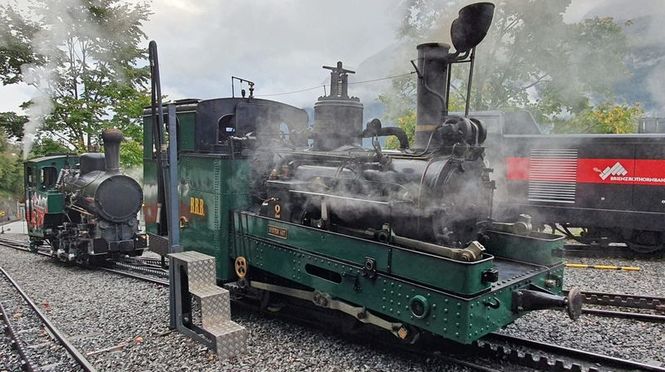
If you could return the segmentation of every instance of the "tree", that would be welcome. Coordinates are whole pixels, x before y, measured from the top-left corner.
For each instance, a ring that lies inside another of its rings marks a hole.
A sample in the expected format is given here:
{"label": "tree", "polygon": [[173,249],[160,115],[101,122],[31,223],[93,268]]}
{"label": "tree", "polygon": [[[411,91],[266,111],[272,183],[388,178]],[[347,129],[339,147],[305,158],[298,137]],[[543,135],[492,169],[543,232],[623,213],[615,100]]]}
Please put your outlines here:
{"label": "tree", "polygon": [[0,115],[0,128],[6,133],[7,137],[16,139],[21,140],[23,136],[23,128],[25,124],[29,121],[28,117],[24,115],[19,115],[13,112],[2,112]]}
{"label": "tree", "polygon": [[6,130],[0,129],[0,198],[6,195],[18,196],[22,193],[23,169],[22,163],[19,154],[19,149],[8,141],[5,131]]}
{"label": "tree", "polygon": [[[497,1],[493,22],[486,38],[478,47],[471,98],[471,110],[505,110],[528,109],[539,120],[551,120],[593,110],[593,102],[610,102],[614,99],[612,88],[628,73],[623,61],[627,51],[627,41],[622,29],[610,18],[594,18],[571,24],[563,23],[563,15],[571,0],[545,0],[513,1]],[[441,0],[408,0],[405,6],[405,14],[398,34],[409,48],[420,42],[449,40],[449,26],[464,2]],[[388,117],[395,121],[415,105],[415,78],[410,81],[396,81],[391,90],[382,96],[387,106]],[[459,110],[467,92],[468,65],[454,65],[451,90],[451,111]]]}
{"label": "tree", "polygon": [[573,119],[559,121],[554,123],[554,131],[558,133],[588,133],[611,134],[619,134],[632,133],[636,132],[638,121],[644,113],[639,105],[624,105],[608,103],[604,103],[580,112]]}
{"label": "tree", "polygon": [[[139,46],[146,39],[141,27],[151,14],[146,3],[131,3],[121,0],[33,0],[27,10],[22,10],[6,5],[0,7],[0,20],[4,23],[0,30],[0,60],[3,64],[3,84],[22,81],[35,87],[40,94],[24,105],[30,119],[24,126],[24,143],[40,138],[59,142],[77,152],[87,151],[100,142],[99,136],[103,128],[114,126],[124,130],[129,141],[137,142],[129,147],[135,151],[141,141],[140,119],[143,107],[150,100],[146,88],[149,78],[148,66],[138,67],[146,57],[146,49]],[[124,160],[133,164],[140,163],[141,157],[125,152]]]}

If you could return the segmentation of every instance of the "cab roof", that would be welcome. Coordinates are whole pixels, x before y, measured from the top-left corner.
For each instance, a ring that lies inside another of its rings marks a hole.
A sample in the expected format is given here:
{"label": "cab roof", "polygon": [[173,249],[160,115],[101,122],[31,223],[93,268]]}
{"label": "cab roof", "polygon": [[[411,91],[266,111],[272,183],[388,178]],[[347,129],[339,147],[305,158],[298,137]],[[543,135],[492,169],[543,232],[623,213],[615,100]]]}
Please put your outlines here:
{"label": "cab roof", "polygon": [[47,162],[51,162],[59,160],[70,159],[72,159],[76,161],[78,159],[78,155],[74,154],[59,154],[57,155],[49,155],[42,157],[35,158],[26,160],[24,163],[27,164],[37,164]]}

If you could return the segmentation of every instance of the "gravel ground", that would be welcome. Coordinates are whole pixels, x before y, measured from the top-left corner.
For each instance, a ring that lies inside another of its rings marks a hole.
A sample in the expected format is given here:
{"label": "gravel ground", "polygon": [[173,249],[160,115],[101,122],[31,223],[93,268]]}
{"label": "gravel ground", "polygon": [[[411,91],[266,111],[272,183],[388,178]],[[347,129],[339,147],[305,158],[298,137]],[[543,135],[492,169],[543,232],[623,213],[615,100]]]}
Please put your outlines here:
{"label": "gravel ground", "polygon": [[607,259],[591,258],[568,258],[566,262],[597,265],[634,266],[640,267],[640,271],[601,270],[589,269],[567,269],[565,273],[564,287],[577,286],[584,290],[613,293],[659,296],[665,297],[665,277],[663,273],[665,266],[665,259],[625,259],[611,258]]}
{"label": "gravel ground", "polygon": [[[383,371],[466,370],[455,366],[442,365],[405,356],[401,356],[366,345],[352,343],[340,337],[314,329],[249,313],[234,315],[233,320],[247,327],[250,332],[247,354],[230,360],[221,361],[203,346],[177,333],[168,331],[168,290],[164,287],[107,273],[81,269],[60,264],[47,258],[0,247],[0,263],[36,302],[44,307],[45,312],[82,352],[94,354],[87,357],[101,371],[152,370],[187,371],[270,371],[274,370],[287,371],[315,370],[336,371]],[[37,281],[34,273],[40,273]]]}
{"label": "gravel ground", "polygon": [[[381,347],[353,343],[344,338],[315,329],[250,313],[234,314],[234,320],[250,330],[248,353],[237,358],[221,361],[204,347],[175,332],[168,332],[168,293],[166,288],[116,275],[65,266],[43,257],[35,256],[1,247],[0,265],[10,272],[36,302],[43,305],[48,314],[84,353],[95,353],[88,358],[102,371],[141,370],[199,370],[266,371],[271,370],[392,371],[464,370],[457,367],[397,354]],[[541,311],[527,315],[505,329],[504,333],[656,364],[665,363],[665,325],[590,316],[584,316],[576,322],[570,321],[562,311]],[[565,287],[579,285],[582,289],[622,293],[665,295],[659,261],[606,260],[581,258],[574,261],[593,264],[607,263],[620,265],[641,266],[642,272],[603,271],[586,269],[570,269],[566,271]],[[35,280],[35,272],[40,272],[40,280]]]}
{"label": "gravel ground", "polygon": [[[20,370],[20,357],[17,351],[10,346],[11,339],[8,334],[1,333],[0,336],[0,371],[16,371]],[[0,323],[0,327],[4,327],[4,322]]]}
{"label": "gravel ground", "polygon": [[[24,300],[3,274],[0,278],[0,297],[12,327],[29,360],[45,370],[56,372],[63,371],[72,371],[81,370],[77,363],[69,354],[67,350],[47,333],[38,315]],[[0,364],[9,371],[21,371],[20,356],[14,350],[9,352],[0,354]],[[9,334],[4,335],[5,341],[9,341]]]}
{"label": "gravel ground", "polygon": [[[621,319],[584,315],[575,322],[569,320],[563,312],[544,311],[530,313],[506,328],[504,332],[508,334],[606,354],[612,356],[644,362],[665,367],[665,324],[660,324]],[[664,260],[577,258],[570,258],[567,262],[641,267],[640,271],[601,270],[589,269],[565,269],[564,288],[576,286],[583,290],[613,293],[660,296],[665,296],[665,279],[662,274],[665,264]]]}

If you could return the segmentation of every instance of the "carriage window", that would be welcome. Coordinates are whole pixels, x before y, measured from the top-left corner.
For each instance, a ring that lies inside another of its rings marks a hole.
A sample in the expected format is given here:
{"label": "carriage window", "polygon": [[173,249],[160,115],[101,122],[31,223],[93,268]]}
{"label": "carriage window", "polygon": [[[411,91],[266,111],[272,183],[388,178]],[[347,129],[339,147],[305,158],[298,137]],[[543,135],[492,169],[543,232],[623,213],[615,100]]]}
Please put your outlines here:
{"label": "carriage window", "polygon": [[232,114],[228,114],[221,117],[218,122],[218,143],[226,142],[229,138],[235,134],[235,124],[233,120],[235,116]]}
{"label": "carriage window", "polygon": [[57,178],[57,169],[54,167],[43,167],[42,169],[41,180],[41,185],[43,189],[48,189],[54,186],[56,182]]}

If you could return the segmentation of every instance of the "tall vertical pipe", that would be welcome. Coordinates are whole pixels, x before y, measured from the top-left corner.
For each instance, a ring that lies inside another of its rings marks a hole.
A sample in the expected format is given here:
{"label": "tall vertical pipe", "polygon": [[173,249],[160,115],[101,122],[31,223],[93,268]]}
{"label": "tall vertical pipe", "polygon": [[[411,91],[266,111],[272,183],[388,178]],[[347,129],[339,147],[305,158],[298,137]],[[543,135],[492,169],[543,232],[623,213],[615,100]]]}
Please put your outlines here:
{"label": "tall vertical pipe", "polygon": [[106,168],[106,172],[111,173],[119,173],[119,156],[120,144],[124,138],[122,132],[118,129],[112,128],[110,129],[105,129],[102,134],[102,138],[104,147],[105,164]]}
{"label": "tall vertical pipe", "polygon": [[[446,100],[447,92],[447,86],[448,54],[450,46],[444,43],[425,43],[417,46],[418,53],[417,64],[418,69],[417,92],[417,106],[415,148],[420,149],[424,149],[428,143],[433,130],[443,121],[443,117],[447,114],[447,104]],[[436,142],[434,138],[431,141]]]}

